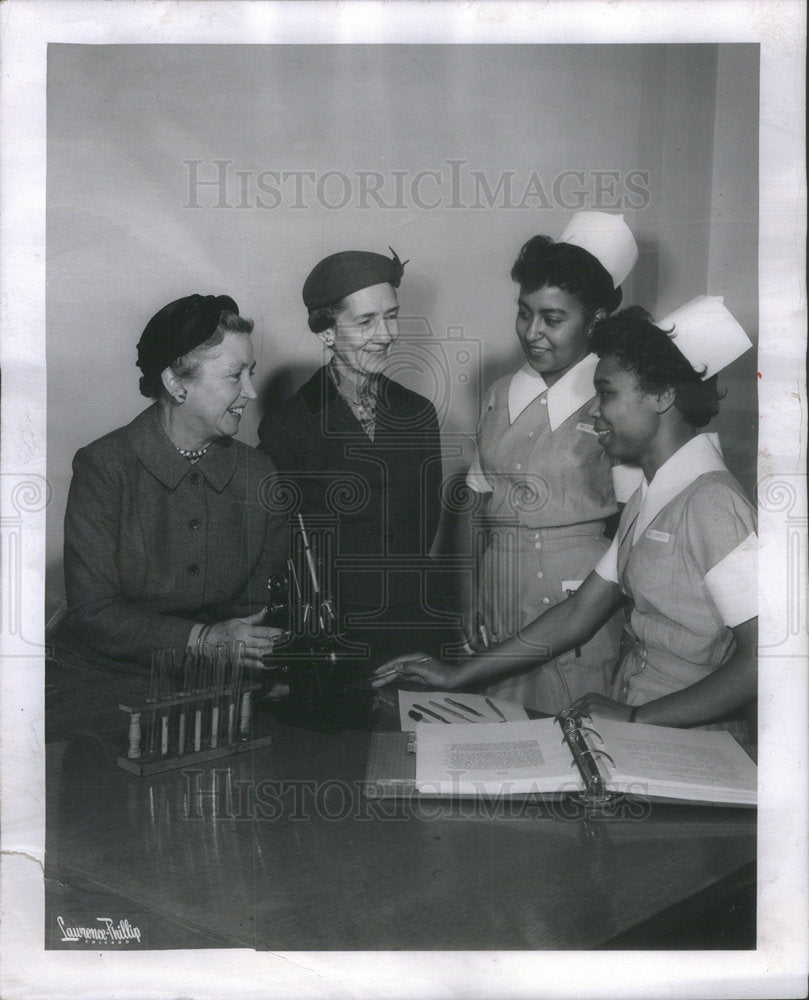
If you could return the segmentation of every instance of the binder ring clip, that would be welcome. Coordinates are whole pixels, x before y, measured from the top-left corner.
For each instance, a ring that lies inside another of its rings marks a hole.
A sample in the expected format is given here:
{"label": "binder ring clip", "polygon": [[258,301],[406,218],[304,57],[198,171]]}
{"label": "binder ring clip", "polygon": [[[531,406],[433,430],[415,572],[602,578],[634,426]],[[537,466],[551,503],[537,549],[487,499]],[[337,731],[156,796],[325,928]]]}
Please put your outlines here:
{"label": "binder ring clip", "polygon": [[572,723],[577,724],[578,720],[585,718],[592,721],[592,716],[588,713],[582,712],[577,715],[569,714],[569,710],[566,709],[561,711],[554,716],[554,721],[560,724]]}
{"label": "binder ring clip", "polygon": [[[609,760],[613,767],[616,767],[615,763],[613,759],[610,754],[603,750],[597,749],[588,749],[590,748],[580,751],[581,755],[588,755],[593,756],[597,754],[601,755],[605,757]],[[576,764],[575,759],[573,764]]]}
{"label": "binder ring clip", "polygon": [[[581,726],[577,726],[579,727],[567,729],[566,733],[583,733],[587,732],[592,733],[603,743],[603,739],[598,731],[591,727]],[[563,744],[567,743],[566,735],[561,742]],[[601,750],[596,752],[602,752]]]}
{"label": "binder ring clip", "polygon": [[[596,773],[585,777],[585,790],[573,799],[580,805],[586,808],[589,814],[615,815],[615,810],[624,797],[622,793],[612,792],[605,789],[603,780],[600,774]],[[592,758],[598,755],[605,756],[614,767],[615,763],[610,754],[603,750],[590,748],[579,751],[579,757],[588,755]],[[578,761],[574,759],[573,766],[578,765]]]}

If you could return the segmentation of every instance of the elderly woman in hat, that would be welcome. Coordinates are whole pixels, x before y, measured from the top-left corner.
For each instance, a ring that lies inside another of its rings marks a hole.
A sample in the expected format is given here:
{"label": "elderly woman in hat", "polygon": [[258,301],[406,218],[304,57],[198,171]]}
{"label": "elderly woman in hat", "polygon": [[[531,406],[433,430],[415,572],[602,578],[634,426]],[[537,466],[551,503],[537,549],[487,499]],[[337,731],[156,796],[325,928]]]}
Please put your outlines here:
{"label": "elderly woman in hat", "polygon": [[263,625],[267,578],[285,565],[285,525],[261,503],[262,484],[276,472],[270,459],[234,439],[245,407],[256,395],[251,382],[255,365],[251,340],[252,321],[242,317],[231,297],[194,294],[168,304],[149,321],[137,346],[141,393],[155,402],[129,423],[76,452],[66,514],[64,557],[68,608],[62,636],[74,650],[104,659],[147,665],[154,650],[243,640],[248,664],[256,664],[271,650],[279,630]]}
{"label": "elderly woman in hat", "polygon": [[[478,429],[476,460],[467,478],[468,485],[486,498],[482,509],[488,525],[487,542],[479,572],[478,642],[502,642],[547,610],[566,600],[595,566],[610,544],[605,534],[606,520],[617,512],[612,473],[613,461],[600,446],[588,411],[593,399],[593,374],[597,360],[591,352],[591,334],[596,323],[614,311],[622,300],[621,284],[637,259],[637,245],[621,216],[584,211],[573,218],[557,243],[547,236],[535,236],[523,246],[510,274],[519,287],[515,328],[526,361],[517,372],[494,383],[484,397]],[[492,685],[491,694],[552,713],[586,692],[607,691],[618,656],[621,622],[616,618],[606,623],[588,642],[549,663]]]}
{"label": "elderly woman in hat", "polygon": [[383,374],[399,332],[397,291],[405,267],[394,252],[392,258],[368,251],[343,251],[324,258],[313,269],[302,286],[309,327],[330,353],[330,359],[290,399],[264,416],[259,428],[260,446],[295,487],[304,521],[333,533],[332,554],[321,552],[322,589],[335,599],[339,630],[354,640],[358,663],[367,657],[379,662],[412,647],[437,649],[443,625],[431,612],[427,595],[432,571],[429,555],[439,521],[442,472],[439,428],[435,409],[428,400]]}
{"label": "elderly woman in hat", "polygon": [[720,409],[715,374],[751,346],[747,337],[717,298],[701,297],[655,326],[645,312],[635,306],[601,323],[592,335],[593,348],[599,359],[594,380],[597,396],[590,413],[600,445],[610,457],[639,463],[644,479],[622,513],[618,532],[606,554],[570,600],[541,616],[500,647],[454,668],[434,663],[401,663],[381,668],[376,684],[388,683],[403,673],[442,688],[474,685],[536,666],[583,642],[623,604],[626,609],[623,653],[609,696],[590,692],[564,707],[567,713],[673,726],[722,726],[747,739],[744,712],[757,697],[756,631],[757,619],[755,515],[739,484],[726,469],[716,434],[698,433]]}

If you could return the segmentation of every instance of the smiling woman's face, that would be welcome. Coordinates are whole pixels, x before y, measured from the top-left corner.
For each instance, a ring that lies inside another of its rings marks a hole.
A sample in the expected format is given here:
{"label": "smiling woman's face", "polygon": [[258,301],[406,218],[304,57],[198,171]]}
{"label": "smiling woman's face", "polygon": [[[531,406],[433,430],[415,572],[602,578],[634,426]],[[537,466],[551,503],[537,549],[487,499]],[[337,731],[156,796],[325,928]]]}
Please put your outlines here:
{"label": "smiling woman's face", "polygon": [[[334,326],[318,335],[332,347],[335,360],[342,370],[356,377],[362,377],[377,374],[384,369],[391,348],[398,336],[398,303],[395,290],[390,283],[381,283],[361,289],[347,296],[342,302],[342,307],[336,316]],[[330,343],[327,338],[330,334],[333,339]]]}
{"label": "smiling woman's face", "polygon": [[541,374],[550,386],[590,352],[588,335],[595,319],[588,319],[585,308],[576,297],[557,287],[545,286],[532,292],[521,289],[515,327],[524,353],[531,368]]}
{"label": "smiling woman's face", "polygon": [[635,373],[622,368],[615,357],[606,356],[599,361],[594,374],[595,399],[588,412],[594,421],[594,426],[600,444],[610,457],[625,461],[641,461],[652,446],[660,421],[659,410],[655,405],[656,396],[644,392]]}
{"label": "smiling woman's face", "polygon": [[245,405],[257,395],[252,383],[252,376],[255,366],[252,343],[249,334],[228,332],[221,343],[207,354],[194,376],[183,380],[187,395],[177,413],[185,428],[195,439],[209,441],[224,436],[236,435]]}

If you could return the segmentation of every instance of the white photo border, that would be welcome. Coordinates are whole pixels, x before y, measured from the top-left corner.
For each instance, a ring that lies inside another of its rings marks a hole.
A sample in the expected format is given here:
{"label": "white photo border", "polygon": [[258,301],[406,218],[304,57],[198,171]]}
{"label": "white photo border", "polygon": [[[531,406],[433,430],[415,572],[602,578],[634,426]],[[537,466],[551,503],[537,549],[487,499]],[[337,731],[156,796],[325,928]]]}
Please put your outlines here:
{"label": "white photo border", "polygon": [[[3,582],[9,581],[9,560],[18,560],[26,582],[26,598],[17,609],[3,608],[3,624],[16,613],[27,636],[41,637],[46,493],[45,226],[46,59],[48,43],[219,44],[383,42],[400,43],[589,43],[752,42],[761,44],[760,187],[760,403],[759,482],[772,477],[773,489],[788,491],[800,551],[795,600],[806,599],[806,390],[803,365],[806,325],[805,268],[804,4],[799,2],[595,0],[501,3],[331,2],[77,2],[73,0],[10,0],[0,6],[2,37],[2,158],[0,162],[2,383],[2,516],[11,510],[7,487],[19,477],[29,485],[12,502],[26,507],[26,532],[18,549],[4,548]],[[0,719],[2,742],[2,992],[5,997],[262,997],[596,997],[781,997],[805,995],[807,967],[807,690],[805,629],[761,661],[760,739],[759,880],[759,948],[754,952],[583,953],[525,952],[421,953],[417,962],[406,952],[340,954],[195,951],[192,963],[184,952],[83,953],[44,951],[44,751],[41,661],[20,656],[8,629],[1,630]],[[771,616],[781,614],[788,598],[784,570],[785,508],[762,511],[761,591]],[[767,646],[767,613],[762,616],[762,646]]]}

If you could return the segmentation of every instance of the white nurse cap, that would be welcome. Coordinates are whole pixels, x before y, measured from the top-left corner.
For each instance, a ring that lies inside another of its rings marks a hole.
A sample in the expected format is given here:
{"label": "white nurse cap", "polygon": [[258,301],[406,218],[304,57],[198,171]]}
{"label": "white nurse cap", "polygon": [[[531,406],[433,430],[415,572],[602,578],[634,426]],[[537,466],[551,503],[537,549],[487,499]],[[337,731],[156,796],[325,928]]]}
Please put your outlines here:
{"label": "white nurse cap", "polygon": [[557,242],[573,244],[584,249],[597,258],[610,275],[616,288],[624,281],[634,266],[638,258],[638,249],[632,233],[620,215],[591,211],[582,211],[573,216]]}
{"label": "white nurse cap", "polygon": [[701,295],[670,313],[655,325],[666,331],[673,329],[673,343],[704,380],[716,374],[747,351],[753,345],[744,330],[724,305],[722,297]]}

